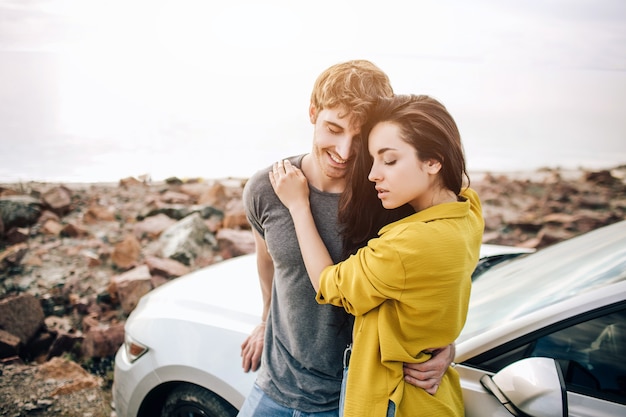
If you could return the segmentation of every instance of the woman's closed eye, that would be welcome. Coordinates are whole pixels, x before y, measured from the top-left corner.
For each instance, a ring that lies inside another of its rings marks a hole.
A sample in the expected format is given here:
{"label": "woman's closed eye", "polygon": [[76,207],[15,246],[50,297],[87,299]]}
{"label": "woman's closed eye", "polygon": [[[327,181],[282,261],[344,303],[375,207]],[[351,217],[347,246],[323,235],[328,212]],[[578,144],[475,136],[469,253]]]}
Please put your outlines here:
{"label": "woman's closed eye", "polygon": [[391,160],[389,161],[383,161],[383,164],[389,166],[393,165],[398,161],[396,160]]}

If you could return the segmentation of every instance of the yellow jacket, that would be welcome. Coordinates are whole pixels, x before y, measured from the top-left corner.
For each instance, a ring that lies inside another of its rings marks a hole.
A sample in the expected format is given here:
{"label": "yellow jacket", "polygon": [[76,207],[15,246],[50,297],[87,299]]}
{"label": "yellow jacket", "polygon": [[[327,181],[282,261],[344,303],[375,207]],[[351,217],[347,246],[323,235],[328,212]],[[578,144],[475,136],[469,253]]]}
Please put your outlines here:
{"label": "yellow jacket", "polygon": [[431,357],[423,350],[445,346],[454,342],[465,324],[471,288],[471,274],[477,264],[484,226],[480,201],[476,193],[470,188],[462,193],[465,201],[441,204],[424,210],[381,228],[379,235],[347,260],[322,271],[317,301],[343,307],[355,317],[353,349],[347,383],[344,417],[385,416],[389,399],[396,403],[396,416],[464,416],[461,388],[457,372],[453,368],[448,369],[436,394],[432,396],[421,389],[405,383],[403,379],[403,362],[423,362]]}

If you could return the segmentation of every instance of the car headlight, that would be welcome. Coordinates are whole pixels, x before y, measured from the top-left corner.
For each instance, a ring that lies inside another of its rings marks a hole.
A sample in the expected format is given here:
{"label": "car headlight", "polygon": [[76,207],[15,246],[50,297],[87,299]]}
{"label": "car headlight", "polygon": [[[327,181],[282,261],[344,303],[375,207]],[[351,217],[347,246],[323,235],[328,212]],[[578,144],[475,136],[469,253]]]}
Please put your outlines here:
{"label": "car headlight", "polygon": [[124,343],[126,355],[131,363],[135,362],[139,358],[146,353],[149,349],[144,345],[138,342],[131,337],[126,333]]}

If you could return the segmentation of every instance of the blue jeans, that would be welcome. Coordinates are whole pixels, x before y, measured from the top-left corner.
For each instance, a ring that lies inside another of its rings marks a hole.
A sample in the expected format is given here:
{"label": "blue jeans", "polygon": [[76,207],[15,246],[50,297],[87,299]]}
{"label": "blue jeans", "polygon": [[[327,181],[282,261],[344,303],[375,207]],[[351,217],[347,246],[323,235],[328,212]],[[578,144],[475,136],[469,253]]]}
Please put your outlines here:
{"label": "blue jeans", "polygon": [[277,403],[268,396],[259,388],[257,384],[254,384],[252,391],[246,399],[237,417],[325,417],[338,417],[338,409],[322,412],[318,412],[308,413],[286,407]]}

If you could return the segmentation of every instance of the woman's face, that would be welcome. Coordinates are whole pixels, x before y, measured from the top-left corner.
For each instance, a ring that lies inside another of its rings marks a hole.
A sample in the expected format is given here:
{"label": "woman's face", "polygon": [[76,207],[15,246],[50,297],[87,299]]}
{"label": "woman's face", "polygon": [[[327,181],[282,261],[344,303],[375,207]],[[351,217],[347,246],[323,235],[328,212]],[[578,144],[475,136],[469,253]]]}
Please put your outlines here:
{"label": "woman's face", "polygon": [[393,209],[408,203],[417,211],[421,210],[432,205],[432,195],[437,174],[441,166],[436,160],[420,161],[416,149],[401,138],[400,128],[395,123],[387,122],[381,122],[374,126],[368,137],[368,146],[369,152],[373,159],[373,164],[368,179],[375,183],[378,197],[386,209]]}

